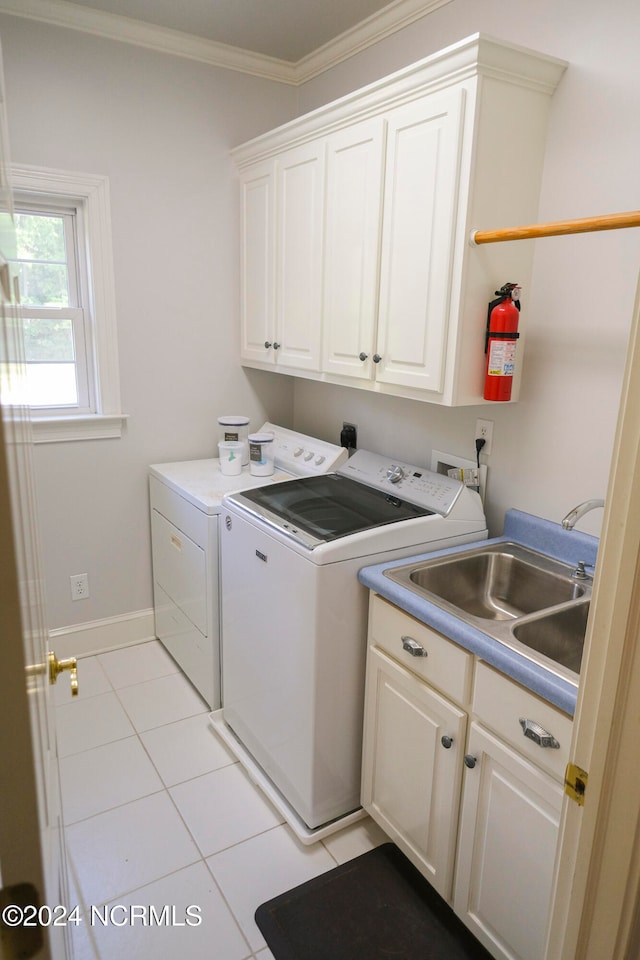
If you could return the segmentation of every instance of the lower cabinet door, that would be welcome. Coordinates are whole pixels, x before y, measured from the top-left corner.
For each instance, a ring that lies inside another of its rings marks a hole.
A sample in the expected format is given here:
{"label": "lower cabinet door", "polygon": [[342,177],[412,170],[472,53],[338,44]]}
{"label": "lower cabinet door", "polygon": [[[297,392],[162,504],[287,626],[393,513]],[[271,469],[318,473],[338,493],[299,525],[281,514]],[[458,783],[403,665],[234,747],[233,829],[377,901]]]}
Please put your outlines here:
{"label": "lower cabinet door", "polygon": [[376,649],[371,647],[368,652],[363,763],[362,803],[365,808],[446,900],[451,900],[453,866],[458,816],[462,762],[467,715],[437,693],[423,681]]}
{"label": "lower cabinet door", "polygon": [[544,955],[563,792],[560,784],[493,736],[475,721],[471,724],[466,763],[473,765],[465,770],[457,859],[454,901],[454,910],[494,956],[511,960],[542,960]]}

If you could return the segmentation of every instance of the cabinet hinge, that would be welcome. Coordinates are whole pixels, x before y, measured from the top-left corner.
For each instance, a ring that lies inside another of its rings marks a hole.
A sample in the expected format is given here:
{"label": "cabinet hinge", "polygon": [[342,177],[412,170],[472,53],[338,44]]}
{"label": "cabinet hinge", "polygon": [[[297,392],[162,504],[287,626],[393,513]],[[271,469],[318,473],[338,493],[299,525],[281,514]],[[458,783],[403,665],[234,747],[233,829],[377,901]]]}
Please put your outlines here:
{"label": "cabinet hinge", "polygon": [[588,773],[575,764],[568,762],[565,773],[564,792],[579,805],[583,807],[588,779]]}

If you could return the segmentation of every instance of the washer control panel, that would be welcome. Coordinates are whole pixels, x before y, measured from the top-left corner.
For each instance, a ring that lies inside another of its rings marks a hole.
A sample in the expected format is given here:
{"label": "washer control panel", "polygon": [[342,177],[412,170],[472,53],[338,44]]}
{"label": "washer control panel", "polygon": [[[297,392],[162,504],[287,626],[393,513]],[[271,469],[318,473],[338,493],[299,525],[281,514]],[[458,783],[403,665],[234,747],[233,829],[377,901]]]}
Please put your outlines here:
{"label": "washer control panel", "polygon": [[419,466],[396,460],[392,461],[378,454],[363,450],[357,450],[336,472],[380,490],[387,491],[390,495],[410,502],[444,516],[448,514],[464,488],[461,482]]}

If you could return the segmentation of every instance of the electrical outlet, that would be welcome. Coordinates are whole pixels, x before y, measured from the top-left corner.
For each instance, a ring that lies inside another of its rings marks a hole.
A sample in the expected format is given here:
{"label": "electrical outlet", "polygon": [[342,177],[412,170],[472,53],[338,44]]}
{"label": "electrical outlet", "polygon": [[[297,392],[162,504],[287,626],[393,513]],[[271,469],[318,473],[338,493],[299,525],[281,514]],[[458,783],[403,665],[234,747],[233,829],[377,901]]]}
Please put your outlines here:
{"label": "electrical outlet", "polygon": [[355,450],[357,447],[357,426],[347,422],[343,422],[343,427],[340,436],[340,444],[350,450]]}
{"label": "electrical outlet", "polygon": [[493,421],[481,419],[477,419],[475,431],[475,439],[485,439],[485,444],[480,452],[485,455],[490,455],[492,451],[493,425]]}
{"label": "electrical outlet", "polygon": [[89,589],[88,574],[84,573],[83,574],[71,575],[70,580],[72,601],[82,600],[87,598],[90,596]]}

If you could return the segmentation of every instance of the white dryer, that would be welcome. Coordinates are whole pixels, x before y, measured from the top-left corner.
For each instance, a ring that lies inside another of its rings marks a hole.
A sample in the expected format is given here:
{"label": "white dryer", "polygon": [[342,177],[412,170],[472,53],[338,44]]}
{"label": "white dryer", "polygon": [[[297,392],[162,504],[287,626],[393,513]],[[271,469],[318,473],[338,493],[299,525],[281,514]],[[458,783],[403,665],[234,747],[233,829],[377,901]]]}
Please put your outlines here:
{"label": "white dryer", "polygon": [[223,496],[238,490],[288,481],[296,477],[318,475],[334,469],[348,458],[344,448],[265,422],[260,432],[274,433],[275,473],[270,477],[251,475],[249,467],[244,467],[240,476],[226,476],[221,473],[219,459],[211,459],[155,464],[149,467],[154,603],[156,634],[212,709],[220,707],[220,551],[219,518]]}

